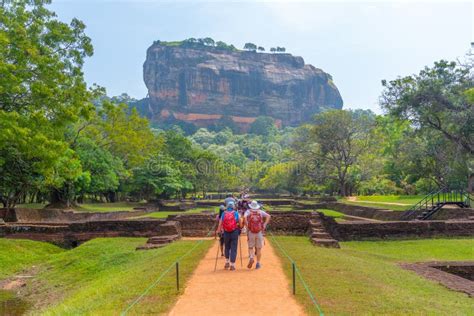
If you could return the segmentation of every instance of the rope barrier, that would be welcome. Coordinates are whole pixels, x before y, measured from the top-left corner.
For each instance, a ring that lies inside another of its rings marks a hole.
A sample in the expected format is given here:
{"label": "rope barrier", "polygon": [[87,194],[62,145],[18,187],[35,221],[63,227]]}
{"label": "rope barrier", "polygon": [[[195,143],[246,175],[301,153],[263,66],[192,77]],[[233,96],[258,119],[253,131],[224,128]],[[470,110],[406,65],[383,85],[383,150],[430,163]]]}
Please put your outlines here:
{"label": "rope barrier", "polygon": [[[187,256],[205,241],[202,239],[183,255],[173,262],[150,286],[129,305],[126,309],[122,311],[121,316],[126,316],[129,311],[147,295],[151,289],[153,289],[164,277],[172,268],[176,266],[176,263],[178,263]],[[215,230],[216,224],[213,225],[213,226],[208,232],[205,237],[207,237],[206,238],[210,236],[211,232]]]}
{"label": "rope barrier", "polygon": [[311,290],[303,278],[301,272],[292,258],[281,245],[277,240],[271,231],[267,230],[268,234],[269,233],[272,240],[276,244],[279,249],[288,259],[295,268],[296,274],[302,283],[308,295],[318,311],[320,316],[324,316],[324,314],[321,308],[313,294]]}

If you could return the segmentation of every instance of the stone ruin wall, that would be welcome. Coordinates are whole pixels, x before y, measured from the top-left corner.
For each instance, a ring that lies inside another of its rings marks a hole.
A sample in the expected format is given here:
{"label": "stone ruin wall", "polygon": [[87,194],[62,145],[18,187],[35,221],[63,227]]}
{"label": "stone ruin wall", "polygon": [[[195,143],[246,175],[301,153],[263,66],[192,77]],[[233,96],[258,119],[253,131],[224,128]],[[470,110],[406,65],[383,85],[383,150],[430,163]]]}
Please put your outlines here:
{"label": "stone ruin wall", "polygon": [[[103,213],[78,213],[49,210],[40,210],[18,209],[14,212],[4,209],[0,209],[0,218],[6,219],[7,225],[0,226],[0,237],[33,239],[69,245],[80,243],[93,238],[102,237],[144,237],[174,235],[178,234],[186,237],[203,237],[208,235],[213,236],[216,225],[216,215],[204,214],[182,214],[169,216],[167,220],[148,219],[136,220],[123,218],[145,214],[147,211]],[[348,215],[385,220],[384,222],[351,221],[337,222],[331,217],[322,216],[325,228],[334,238],[341,241],[358,240],[405,238],[429,238],[439,236],[447,237],[458,236],[474,236],[474,220],[399,221],[402,212],[390,211],[332,202],[326,203],[305,204],[286,201],[267,201],[267,205],[283,204],[316,209],[333,209]],[[309,220],[312,212],[304,211],[271,211],[272,219],[270,228],[273,233],[281,235],[306,235],[309,230]],[[442,218],[455,218],[459,216],[464,217],[472,215],[474,210],[470,209],[447,209],[442,210],[437,215]]]}
{"label": "stone ruin wall", "polygon": [[34,209],[20,208],[8,209],[2,208],[0,211],[0,218],[7,222],[32,223],[54,223],[77,222],[91,221],[114,220],[120,220],[132,217],[137,217],[154,211],[152,210],[118,211],[114,212],[77,212],[64,210],[50,209]]}
{"label": "stone ruin wall", "polygon": [[71,223],[41,224],[12,224],[0,226],[0,237],[16,239],[28,239],[49,242],[68,247],[76,246],[81,243],[95,238],[116,237],[147,237],[176,235],[181,236],[181,227],[179,222],[163,220],[149,219],[131,220],[123,221],[119,220],[107,221],[94,221]]}

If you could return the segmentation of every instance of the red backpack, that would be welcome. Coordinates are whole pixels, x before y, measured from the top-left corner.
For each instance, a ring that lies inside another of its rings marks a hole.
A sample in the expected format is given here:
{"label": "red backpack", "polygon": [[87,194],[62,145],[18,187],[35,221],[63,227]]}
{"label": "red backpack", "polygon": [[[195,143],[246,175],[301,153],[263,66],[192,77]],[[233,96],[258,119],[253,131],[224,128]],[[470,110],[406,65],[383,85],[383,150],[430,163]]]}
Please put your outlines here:
{"label": "red backpack", "polygon": [[225,211],[223,217],[222,224],[224,231],[228,232],[232,232],[237,229],[237,220],[236,216],[235,211]]}
{"label": "red backpack", "polygon": [[263,229],[263,218],[261,212],[257,211],[250,211],[250,213],[247,220],[248,222],[248,227],[251,233],[258,233],[262,231]]}

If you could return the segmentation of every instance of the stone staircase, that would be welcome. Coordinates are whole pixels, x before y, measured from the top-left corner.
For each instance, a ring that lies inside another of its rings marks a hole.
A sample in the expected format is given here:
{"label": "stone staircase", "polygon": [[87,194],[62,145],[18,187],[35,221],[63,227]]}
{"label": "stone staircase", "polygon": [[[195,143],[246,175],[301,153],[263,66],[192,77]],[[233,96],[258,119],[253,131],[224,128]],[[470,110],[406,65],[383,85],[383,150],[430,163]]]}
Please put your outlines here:
{"label": "stone staircase", "polygon": [[159,248],[163,247],[173,242],[174,241],[179,239],[181,237],[178,235],[167,235],[165,236],[156,236],[149,238],[146,244],[141,246],[137,246],[136,250],[147,250]]}
{"label": "stone staircase", "polygon": [[323,247],[332,248],[340,248],[338,241],[331,236],[327,231],[323,224],[321,217],[319,212],[313,212],[311,216],[310,223],[310,238],[313,244]]}

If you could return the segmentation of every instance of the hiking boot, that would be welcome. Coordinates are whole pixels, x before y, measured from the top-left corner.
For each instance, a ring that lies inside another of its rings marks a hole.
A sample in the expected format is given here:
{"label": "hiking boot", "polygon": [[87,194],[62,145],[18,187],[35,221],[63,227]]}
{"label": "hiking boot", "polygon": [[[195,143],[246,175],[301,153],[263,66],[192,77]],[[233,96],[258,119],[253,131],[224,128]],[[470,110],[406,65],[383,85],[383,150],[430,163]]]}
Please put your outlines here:
{"label": "hiking boot", "polygon": [[232,271],[236,270],[235,266],[230,266],[230,271]]}
{"label": "hiking boot", "polygon": [[254,262],[254,259],[252,258],[251,257],[247,266],[249,270],[250,269],[251,269]]}
{"label": "hiking boot", "polygon": [[224,269],[228,270],[226,269],[229,269],[230,265],[230,263],[228,262],[226,262],[224,268]]}
{"label": "hiking boot", "polygon": [[258,261],[256,264],[256,269],[260,269],[261,267],[261,265]]}

